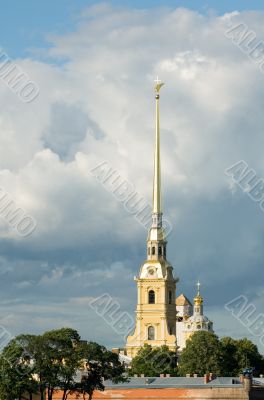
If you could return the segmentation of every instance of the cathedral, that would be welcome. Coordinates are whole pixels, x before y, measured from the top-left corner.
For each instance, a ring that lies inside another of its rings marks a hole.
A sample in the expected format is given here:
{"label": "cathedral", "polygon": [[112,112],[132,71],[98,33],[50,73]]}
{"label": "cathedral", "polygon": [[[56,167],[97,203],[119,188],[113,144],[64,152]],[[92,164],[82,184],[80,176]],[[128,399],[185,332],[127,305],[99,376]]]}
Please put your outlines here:
{"label": "cathedral", "polygon": [[177,297],[176,302],[176,328],[177,348],[178,354],[182,351],[186,345],[187,340],[194,332],[199,331],[206,331],[213,332],[213,324],[203,313],[203,299],[200,293],[200,284],[198,281],[197,286],[197,293],[194,299],[194,307],[187,297],[183,294]]}
{"label": "cathedral", "polygon": [[127,338],[124,354],[131,359],[135,356],[144,344],[148,344],[155,348],[166,344],[171,351],[180,352],[185,346],[186,340],[190,337],[192,333],[198,330],[202,330],[213,331],[213,324],[203,314],[203,299],[200,294],[200,285],[198,282],[198,291],[194,299],[194,308],[189,300],[182,294],[176,300],[176,285],[179,279],[174,276],[173,268],[167,258],[166,246],[167,246],[166,234],[162,222],[161,170],[160,155],[160,114],[159,110],[160,90],[164,84],[157,77],[155,88],[156,116],[155,146],[154,163],[153,195],[152,210],[152,223],[148,233],[147,242],[147,258],[141,266],[138,275],[135,279],[137,286],[137,300],[135,324],[134,331]]}

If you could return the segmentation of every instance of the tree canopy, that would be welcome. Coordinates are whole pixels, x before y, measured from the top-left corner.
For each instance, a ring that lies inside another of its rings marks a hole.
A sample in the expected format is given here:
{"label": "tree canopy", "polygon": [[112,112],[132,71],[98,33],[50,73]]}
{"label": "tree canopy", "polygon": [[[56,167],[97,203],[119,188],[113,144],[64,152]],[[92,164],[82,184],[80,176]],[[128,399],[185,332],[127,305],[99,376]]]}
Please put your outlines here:
{"label": "tree canopy", "polygon": [[[0,355],[0,368],[1,372],[0,381],[0,400],[12,400],[17,399],[21,400],[23,395],[27,394],[31,400],[34,394],[38,394],[41,400],[45,400],[45,392],[48,400],[52,400],[55,394],[58,389],[62,391],[62,400],[66,400],[68,393],[72,392],[88,394],[90,400],[95,389],[104,390],[103,379],[111,379],[115,382],[126,380],[123,376],[124,368],[120,362],[117,355],[106,349],[105,347],[93,342],[84,342],[80,340],[80,336],[76,330],[69,328],[56,329],[38,336],[34,335],[19,335],[8,344]],[[78,372],[79,379],[76,378]]]}
{"label": "tree canopy", "polygon": [[32,377],[32,370],[29,357],[19,343],[18,344],[14,338],[10,343],[6,346],[1,354],[0,361],[0,400],[8,400],[21,399],[22,393],[28,393],[32,399],[32,395],[38,392],[38,386],[36,381]]}
{"label": "tree canopy", "polygon": [[200,377],[207,373],[212,373],[219,376],[237,376],[242,373],[245,368],[250,367],[255,368],[255,375],[258,375],[264,372],[264,361],[263,357],[259,352],[257,346],[248,339],[233,339],[229,337],[225,337],[219,340],[217,336],[210,332],[201,331],[199,332],[195,332],[187,341],[185,349],[182,352],[179,362],[179,371],[180,375],[191,374],[197,373]]}
{"label": "tree canopy", "polygon": [[173,376],[177,376],[177,368],[176,366],[177,362],[175,353],[169,350],[168,346],[162,346],[158,348],[153,348],[149,345],[145,344],[139,351],[137,355],[132,360],[131,366],[130,375],[139,374],[143,374],[150,377],[158,376],[161,374],[170,374]]}
{"label": "tree canopy", "polygon": [[87,367],[87,371],[82,377],[81,382],[77,384],[76,391],[83,394],[88,394],[90,400],[92,397],[94,390],[104,390],[104,379],[110,379],[113,383],[124,382],[128,380],[124,377],[124,369],[123,365],[119,361],[118,355],[108,350],[104,347],[94,342],[90,342],[82,346],[81,351],[81,358]]}
{"label": "tree canopy", "polygon": [[248,339],[247,338],[239,339],[233,339],[229,337],[223,337],[220,342],[222,346],[223,352],[223,376],[237,376],[246,368],[254,367],[254,373],[256,376],[264,372],[264,361],[263,357],[259,352],[257,346]]}
{"label": "tree canopy", "polygon": [[212,373],[217,375],[221,375],[221,366],[223,361],[222,357],[221,346],[218,337],[214,333],[203,331],[199,331],[201,332],[196,332],[187,340],[185,349],[182,352],[179,362],[179,371],[180,375],[184,376],[186,374],[193,374],[195,373],[202,377],[206,373]]}

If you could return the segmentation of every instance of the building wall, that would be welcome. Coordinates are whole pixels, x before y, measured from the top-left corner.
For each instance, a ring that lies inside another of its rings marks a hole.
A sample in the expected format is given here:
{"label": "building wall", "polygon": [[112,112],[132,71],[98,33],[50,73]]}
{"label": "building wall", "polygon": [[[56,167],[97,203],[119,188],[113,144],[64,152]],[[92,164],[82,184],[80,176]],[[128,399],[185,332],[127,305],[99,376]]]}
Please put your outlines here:
{"label": "building wall", "polygon": [[182,351],[186,344],[186,340],[184,330],[184,321],[179,322],[178,320],[176,323],[176,333],[177,341],[178,351]]}
{"label": "building wall", "polygon": [[212,388],[198,389],[166,388],[164,389],[144,389],[122,390],[108,390],[104,393],[97,393],[93,398],[97,400],[102,399],[110,399],[114,400],[122,398],[123,399],[138,399],[142,400],[146,399],[169,400],[187,399],[198,400],[214,399],[215,400],[248,400],[249,398],[247,393],[241,388],[218,388],[210,389]]}
{"label": "building wall", "polygon": [[[127,400],[142,400],[146,399],[159,400],[181,400],[185,399],[198,400],[255,400],[264,399],[264,388],[261,388],[254,396],[254,390],[251,397],[243,387],[221,388],[213,388],[208,387],[206,388],[175,388],[153,389],[144,388],[140,389],[108,389],[103,392],[95,391],[93,398],[95,400],[102,400],[100,399],[109,400]],[[75,400],[79,397],[75,395],[68,395],[67,400]],[[54,400],[61,400],[61,392],[54,395]],[[89,398],[82,396],[78,399],[86,400]],[[256,396],[263,396],[261,397],[254,397]]]}

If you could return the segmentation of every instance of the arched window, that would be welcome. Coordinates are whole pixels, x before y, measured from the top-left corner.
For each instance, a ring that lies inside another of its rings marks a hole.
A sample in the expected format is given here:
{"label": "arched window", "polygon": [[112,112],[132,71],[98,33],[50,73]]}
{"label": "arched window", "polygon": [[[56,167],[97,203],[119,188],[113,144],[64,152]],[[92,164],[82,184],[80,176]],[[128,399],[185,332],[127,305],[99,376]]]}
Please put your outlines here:
{"label": "arched window", "polygon": [[155,247],[152,247],[152,255],[155,255]]}
{"label": "arched window", "polygon": [[169,304],[172,304],[172,292],[170,289],[169,294],[169,298],[168,301],[169,299]]}
{"label": "arched window", "polygon": [[149,326],[148,329],[148,340],[155,340],[155,330],[153,326]]}
{"label": "arched window", "polygon": [[158,248],[158,254],[161,255],[162,255],[162,248],[160,245]]}
{"label": "arched window", "polygon": [[152,290],[150,290],[148,294],[148,303],[151,304],[155,304],[155,292]]}

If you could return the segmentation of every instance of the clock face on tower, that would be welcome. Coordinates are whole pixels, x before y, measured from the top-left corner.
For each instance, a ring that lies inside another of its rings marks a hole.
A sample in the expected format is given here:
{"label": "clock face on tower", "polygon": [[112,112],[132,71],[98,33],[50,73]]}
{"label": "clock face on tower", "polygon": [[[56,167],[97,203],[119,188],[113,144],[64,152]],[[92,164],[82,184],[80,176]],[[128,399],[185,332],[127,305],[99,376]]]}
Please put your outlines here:
{"label": "clock face on tower", "polygon": [[154,275],[155,271],[153,269],[149,269],[148,273],[150,274],[148,275]]}
{"label": "clock face on tower", "polygon": [[148,269],[148,276],[151,277],[155,277],[157,274],[156,268],[151,267],[149,268]]}

